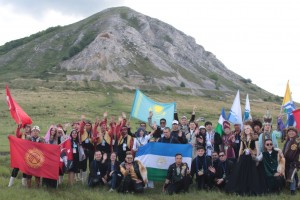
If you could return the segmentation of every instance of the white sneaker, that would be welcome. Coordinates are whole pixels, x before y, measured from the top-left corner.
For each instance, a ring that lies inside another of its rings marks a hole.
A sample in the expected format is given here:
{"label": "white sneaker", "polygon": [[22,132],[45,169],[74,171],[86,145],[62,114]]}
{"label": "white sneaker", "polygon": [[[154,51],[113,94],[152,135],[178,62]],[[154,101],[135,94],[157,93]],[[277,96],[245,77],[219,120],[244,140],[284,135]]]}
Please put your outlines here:
{"label": "white sneaker", "polygon": [[113,192],[115,190],[111,188],[109,191],[109,192]]}

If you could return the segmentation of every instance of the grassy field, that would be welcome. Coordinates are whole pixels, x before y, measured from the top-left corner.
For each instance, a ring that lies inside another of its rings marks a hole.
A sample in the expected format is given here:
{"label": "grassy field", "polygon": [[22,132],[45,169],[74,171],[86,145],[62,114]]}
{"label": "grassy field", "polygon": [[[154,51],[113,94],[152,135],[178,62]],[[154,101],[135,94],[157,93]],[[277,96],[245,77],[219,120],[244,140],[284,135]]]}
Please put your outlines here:
{"label": "grassy field", "polygon": [[[44,135],[51,124],[64,123],[71,122],[79,119],[82,114],[86,115],[87,119],[94,120],[96,116],[102,116],[103,111],[108,111],[110,115],[119,116],[123,110],[129,116],[134,96],[134,92],[117,91],[119,92],[105,91],[98,92],[92,91],[56,91],[47,89],[25,90],[17,90],[11,89],[11,93],[13,97],[32,119],[34,125],[39,125],[41,129],[41,135]],[[202,191],[198,191],[192,186],[188,194],[184,194],[169,196],[161,193],[161,184],[156,182],[156,188],[147,190],[141,195],[123,195],[115,193],[107,193],[108,188],[96,189],[90,189],[77,183],[71,188],[64,183],[58,190],[36,189],[25,189],[20,186],[21,174],[19,174],[15,184],[12,188],[7,188],[8,183],[11,171],[10,166],[10,159],[9,155],[0,155],[0,199],[17,199],[22,198],[22,200],[31,199],[42,199],[46,200],[51,199],[108,199],[128,199],[132,200],[137,199],[196,199],[279,199],[299,199],[299,196],[291,198],[287,190],[281,195],[271,195],[260,197],[245,197],[233,196],[217,191],[212,192]],[[197,105],[196,119],[203,116],[207,120],[211,120],[215,126],[223,106],[227,112],[230,108],[234,97],[229,97],[221,101],[208,98],[165,93],[164,95],[153,93],[145,93],[151,98],[157,101],[164,102],[176,101],[179,116],[191,114],[193,105]],[[5,101],[5,90],[0,91],[0,98],[4,99],[0,103],[0,152],[8,152],[9,150],[7,135],[13,134],[16,127],[15,122],[11,119],[9,111]],[[275,116],[280,112],[280,105],[266,102],[251,102],[252,116],[262,118],[267,106],[271,111],[272,115]],[[131,119],[131,124],[134,130],[137,126],[138,120]],[[243,107],[245,100],[241,100]],[[201,125],[205,122],[200,122]]]}

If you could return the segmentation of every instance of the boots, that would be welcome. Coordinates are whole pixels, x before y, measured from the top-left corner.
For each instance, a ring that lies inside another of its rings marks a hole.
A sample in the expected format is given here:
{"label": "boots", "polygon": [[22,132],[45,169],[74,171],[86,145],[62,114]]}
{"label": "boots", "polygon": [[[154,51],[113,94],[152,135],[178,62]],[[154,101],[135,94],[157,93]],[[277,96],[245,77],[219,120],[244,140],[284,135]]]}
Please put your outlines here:
{"label": "boots", "polygon": [[63,182],[63,180],[64,176],[59,176],[59,180],[58,183],[60,186]]}
{"label": "boots", "polygon": [[85,185],[87,176],[87,172],[82,172],[82,184]]}
{"label": "boots", "polygon": [[11,187],[13,185],[15,177],[10,177],[10,178],[9,182],[8,187]]}
{"label": "boots", "polygon": [[25,187],[27,186],[27,178],[22,178],[22,186]]}

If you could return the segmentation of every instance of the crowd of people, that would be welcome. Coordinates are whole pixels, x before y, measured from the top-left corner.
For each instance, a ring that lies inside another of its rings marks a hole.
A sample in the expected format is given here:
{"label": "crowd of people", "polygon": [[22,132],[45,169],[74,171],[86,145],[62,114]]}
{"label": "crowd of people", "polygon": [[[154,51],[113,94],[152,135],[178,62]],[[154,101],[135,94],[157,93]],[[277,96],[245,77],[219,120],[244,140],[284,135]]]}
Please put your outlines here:
{"label": "crowd of people", "polygon": [[[132,132],[124,112],[116,121],[112,116],[109,123],[107,111],[101,120],[96,119],[94,124],[83,116],[80,121],[73,122],[71,132],[67,133],[67,125],[61,125],[51,126],[44,138],[40,134],[40,127],[28,125],[23,126],[19,125],[16,130],[16,137],[36,142],[61,145],[61,159],[63,164],[59,171],[59,180],[54,180],[45,178],[35,177],[36,188],[42,185],[55,188],[63,182],[64,175],[68,174],[68,184],[73,185],[75,181],[80,181],[90,187],[109,185],[109,191],[142,193],[145,188],[153,188],[154,184],[151,177],[147,177],[147,170],[140,161],[134,159],[136,153],[140,147],[145,145],[149,142],[157,142],[179,144],[189,144],[193,146],[191,167],[182,160],[182,155],[179,151],[175,156],[175,162],[169,167],[162,190],[170,194],[188,191],[190,185],[195,182],[199,190],[211,190],[217,188],[228,193],[243,195],[258,195],[270,193],[280,193],[283,189],[288,187],[292,196],[296,193],[298,182],[297,168],[299,170],[300,139],[298,131],[295,127],[282,128],[282,117],[277,118],[278,129],[272,130],[272,117],[267,113],[262,120],[258,119],[247,121],[243,124],[233,124],[233,130],[229,121],[223,121],[223,134],[216,133],[211,122],[207,121],[202,125],[195,120],[195,107],[189,120],[185,115],[179,119],[177,112],[175,112],[171,127],[167,127],[166,119],[160,119],[159,125],[152,121],[153,114],[150,110],[148,119],[149,131],[147,129],[147,123],[141,122],[136,132]],[[23,173],[22,186],[32,187],[32,175]],[[66,141],[71,142],[72,160],[66,160],[66,151],[63,147]],[[12,171],[8,187],[12,186],[19,170],[15,167]],[[278,149],[278,141],[280,137],[284,143],[283,150]]]}

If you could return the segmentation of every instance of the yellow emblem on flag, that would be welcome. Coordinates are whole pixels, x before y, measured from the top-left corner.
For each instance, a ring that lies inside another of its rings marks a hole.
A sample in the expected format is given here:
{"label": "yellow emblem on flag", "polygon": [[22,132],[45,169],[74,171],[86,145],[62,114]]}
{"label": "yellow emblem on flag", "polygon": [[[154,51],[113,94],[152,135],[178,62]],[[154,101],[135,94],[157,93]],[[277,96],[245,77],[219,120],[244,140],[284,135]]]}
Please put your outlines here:
{"label": "yellow emblem on flag", "polygon": [[44,164],[45,160],[45,158],[43,152],[36,148],[32,148],[34,149],[29,149],[25,154],[25,161],[28,166],[35,169],[39,168]]}

